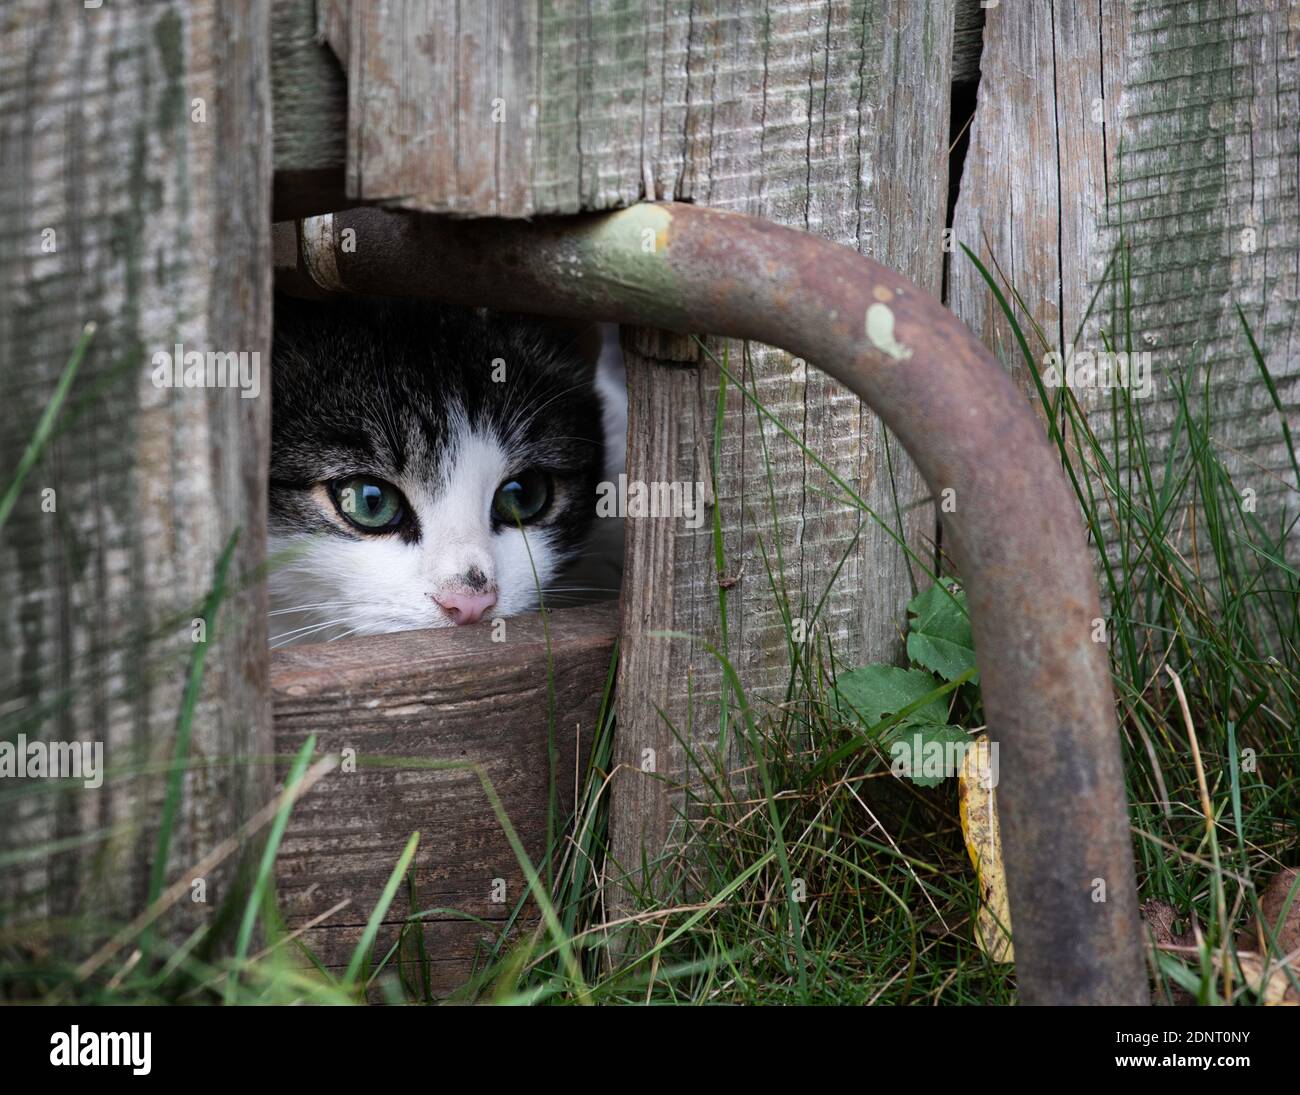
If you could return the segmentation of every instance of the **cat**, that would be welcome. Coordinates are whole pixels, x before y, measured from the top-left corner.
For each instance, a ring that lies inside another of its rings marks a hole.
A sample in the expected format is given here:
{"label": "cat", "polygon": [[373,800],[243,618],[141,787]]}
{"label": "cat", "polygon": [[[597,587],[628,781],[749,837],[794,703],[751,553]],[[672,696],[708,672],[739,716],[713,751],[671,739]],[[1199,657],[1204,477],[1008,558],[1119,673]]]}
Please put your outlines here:
{"label": "cat", "polygon": [[394,631],[467,625],[537,608],[540,586],[548,606],[615,594],[621,559],[621,522],[596,518],[597,488],[621,466],[626,406],[618,406],[621,364],[607,330],[412,300],[346,299],[310,302],[277,295],[272,360],[272,430],[268,520],[272,647]]}

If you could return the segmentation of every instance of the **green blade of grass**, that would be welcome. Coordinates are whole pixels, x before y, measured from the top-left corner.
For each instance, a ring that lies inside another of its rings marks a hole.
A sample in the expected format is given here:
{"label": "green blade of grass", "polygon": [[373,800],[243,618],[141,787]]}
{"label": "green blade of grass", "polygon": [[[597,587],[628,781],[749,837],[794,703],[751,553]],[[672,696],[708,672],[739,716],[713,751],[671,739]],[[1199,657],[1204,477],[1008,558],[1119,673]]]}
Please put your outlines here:
{"label": "green blade of grass", "polygon": [[200,613],[205,625],[205,640],[193,644],[184,694],[178,715],[174,751],[159,825],[158,836],[151,871],[146,904],[151,905],[162,892],[175,819],[179,809],[189,752],[193,720],[202,686],[207,648],[225,591],[228,571],[239,536],[238,529],[230,537],[216,565],[213,584],[205,600]]}
{"label": "green blade of grass", "polygon": [[27,477],[39,458],[53,431],[55,422],[83,360],[96,328],[95,322],[89,322],[85,326],[66,364],[54,391],[39,420],[36,429],[0,502],[0,530],[4,526],[15,504]]}
{"label": "green blade of grass", "polygon": [[[259,910],[270,889],[276,855],[296,799],[295,790],[313,756],[316,740],[315,735],[309,735],[293,762],[285,783],[287,793],[277,812],[263,849],[256,877],[243,914],[237,938],[234,960],[237,966],[243,962],[247,954]],[[238,978],[232,975],[226,985],[226,1003],[232,1002]]]}
{"label": "green blade of grass", "polygon": [[350,987],[356,983],[379,930],[380,925],[390,906],[418,848],[420,833],[416,830],[411,835],[380,896],[379,900],[371,913],[342,978],[343,984]]}
{"label": "green blade of grass", "polygon": [[1300,468],[1285,409],[1281,401],[1273,378],[1240,304],[1236,304],[1236,310],[1246,336],[1252,355],[1271,400],[1277,413],[1293,471],[1296,477],[1297,489],[1300,489]]}

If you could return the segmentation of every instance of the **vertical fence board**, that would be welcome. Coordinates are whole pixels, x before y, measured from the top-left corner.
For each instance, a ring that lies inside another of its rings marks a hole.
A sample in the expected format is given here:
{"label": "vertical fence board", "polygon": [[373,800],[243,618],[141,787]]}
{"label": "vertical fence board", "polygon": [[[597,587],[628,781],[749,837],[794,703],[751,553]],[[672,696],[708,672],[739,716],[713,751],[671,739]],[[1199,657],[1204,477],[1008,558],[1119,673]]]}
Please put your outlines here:
{"label": "vertical fence board", "polygon": [[[0,902],[15,915],[122,915],[139,909],[147,891],[167,759],[171,756],[195,617],[225,544],[239,530],[226,605],[208,638],[206,676],[192,725],[191,757],[168,861],[169,883],[261,804],[270,790],[271,769],[245,760],[271,751],[264,594],[255,577],[265,557],[265,482],[269,432],[269,376],[263,367],[259,398],[244,399],[236,389],[158,388],[152,381],[152,354],[173,349],[258,352],[267,365],[270,328],[269,32],[265,7],[250,0],[108,4],[93,9],[31,0],[6,7],[0,76],[0,446],[7,477],[16,468],[84,322],[99,328],[43,458],[34,468],[0,537],[0,713],[6,736],[102,742],[109,775],[100,788],[59,792],[39,781],[0,780],[0,845],[19,857],[0,879]],[[182,902],[174,926],[191,929],[228,893],[227,870],[207,880],[206,904]]]}
{"label": "vertical fence board", "polygon": [[[987,13],[982,81],[955,219],[955,235],[1012,283],[1051,342],[1094,352],[1104,349],[1101,333],[1122,327],[1125,295],[1121,262],[1111,263],[1123,239],[1131,269],[1134,350],[1152,354],[1152,465],[1160,465],[1175,409],[1173,378],[1182,369],[1214,368],[1216,437],[1239,488],[1254,488],[1267,524],[1279,528],[1296,509],[1295,485],[1277,420],[1234,308],[1240,303],[1264,352],[1292,427],[1300,420],[1300,188],[1300,12],[1284,0],[1164,0],[1130,4],[1103,0],[1098,6],[1002,4]],[[953,308],[1024,378],[1008,326],[972,264],[958,255],[950,279]],[[1077,393],[1103,443],[1110,444],[1109,395],[1088,389]]]}
{"label": "vertical fence board", "polygon": [[[622,869],[635,868],[644,847],[653,859],[684,804],[688,774],[678,734],[697,749],[718,745],[721,672],[705,644],[726,649],[752,697],[775,694],[788,679],[789,637],[782,606],[767,579],[780,550],[789,615],[810,621],[835,569],[844,564],[817,617],[816,630],[847,664],[898,657],[897,629],[914,580],[905,554],[881,526],[826,496],[828,477],[730,386],[718,439],[716,491],[723,545],[722,574],[715,565],[710,510],[699,530],[653,518],[628,518],[616,760],[622,763],[612,791],[611,853]],[[941,269],[952,8],[894,9],[808,2],[767,10],[695,4],[680,13],[683,29],[659,34],[657,40],[685,42],[686,56],[671,69],[687,74],[676,121],[663,132],[685,134],[678,168],[662,145],[653,177],[676,182],[672,194],[806,228],[896,266],[936,292]],[[901,449],[857,399],[814,367],[762,346],[713,341],[711,351],[924,558],[934,521],[924,485]],[[682,347],[647,351],[645,335],[627,339],[630,396],[628,474],[631,479],[710,483],[719,372],[706,358],[698,373],[670,367],[689,355]],[[728,633],[724,644],[719,614],[720,578],[726,582]],[[693,640],[656,638],[653,630],[691,633]],[[665,79],[662,118],[670,117]],[[655,772],[644,772],[653,749]],[[769,481],[778,518],[768,504]]]}
{"label": "vertical fence board", "polygon": [[[703,593],[715,569],[708,535],[710,508],[703,528],[692,532],[680,518],[625,519],[625,566],[622,597],[610,831],[614,861],[630,868],[639,863],[642,846],[650,863],[657,861],[683,805],[684,788],[693,782],[679,730],[686,730],[687,689],[694,691],[700,659],[692,643],[657,638],[656,632],[716,633],[716,602],[706,603]],[[713,418],[709,387],[699,363],[701,354],[692,339],[638,328],[625,330],[623,339],[628,391],[628,476],[651,474],[692,483],[711,483],[710,456]],[[621,871],[615,867],[612,906],[631,912],[632,897],[618,881]],[[660,773],[675,781],[671,788],[659,780]]]}
{"label": "vertical fence board", "polygon": [[382,1],[348,8],[348,196],[359,201],[395,201],[411,207],[441,212],[517,216],[531,214],[531,146],[535,96],[537,16],[533,5],[484,4],[458,0],[430,0],[420,5]]}

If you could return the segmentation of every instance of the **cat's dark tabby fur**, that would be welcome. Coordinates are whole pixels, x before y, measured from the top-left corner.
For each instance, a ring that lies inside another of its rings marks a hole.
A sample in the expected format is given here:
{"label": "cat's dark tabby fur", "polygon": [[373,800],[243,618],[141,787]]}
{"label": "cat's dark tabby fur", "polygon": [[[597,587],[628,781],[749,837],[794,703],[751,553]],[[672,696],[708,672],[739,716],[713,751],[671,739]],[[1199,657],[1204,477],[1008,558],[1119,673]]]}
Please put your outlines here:
{"label": "cat's dark tabby fur", "polygon": [[582,552],[593,527],[598,484],[606,472],[601,403],[594,388],[592,340],[568,326],[424,302],[356,299],[311,303],[282,297],[276,301],[272,380],[273,418],[270,496],[272,644],[460,624],[535,608],[539,583],[544,588]]}

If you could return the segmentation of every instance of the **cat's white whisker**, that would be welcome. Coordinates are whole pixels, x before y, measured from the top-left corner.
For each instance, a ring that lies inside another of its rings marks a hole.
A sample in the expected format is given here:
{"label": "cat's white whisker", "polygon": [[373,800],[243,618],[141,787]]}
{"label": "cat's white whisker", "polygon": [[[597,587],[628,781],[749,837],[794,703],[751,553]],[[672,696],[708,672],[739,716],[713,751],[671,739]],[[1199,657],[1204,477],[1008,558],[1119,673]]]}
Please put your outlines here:
{"label": "cat's white whisker", "polygon": [[331,627],[345,624],[349,622],[349,617],[342,617],[337,619],[307,625],[271,636],[268,641],[274,649],[277,645],[286,645],[288,640],[295,637],[300,639],[306,635]]}
{"label": "cat's white whisker", "polygon": [[268,616],[275,616],[289,614],[302,613],[315,610],[328,609],[338,609],[350,607],[354,602],[345,600],[338,600],[334,601],[325,601],[274,609],[268,612]]}

